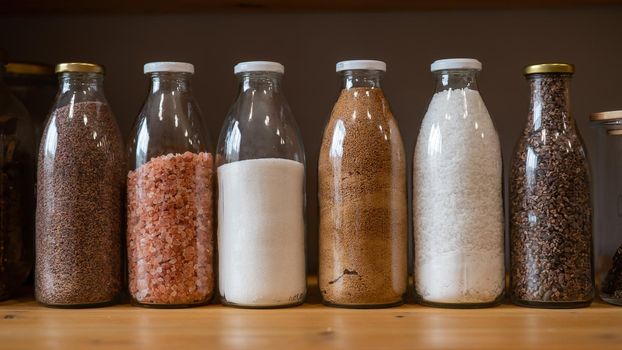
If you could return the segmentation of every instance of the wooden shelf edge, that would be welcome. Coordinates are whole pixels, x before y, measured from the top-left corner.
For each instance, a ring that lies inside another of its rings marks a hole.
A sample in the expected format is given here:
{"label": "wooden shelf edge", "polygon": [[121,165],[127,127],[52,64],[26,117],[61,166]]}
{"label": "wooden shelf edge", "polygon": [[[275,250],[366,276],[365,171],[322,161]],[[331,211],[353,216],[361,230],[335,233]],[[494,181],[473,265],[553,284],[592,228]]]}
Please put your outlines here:
{"label": "wooden shelf edge", "polygon": [[590,306],[582,308],[560,309],[530,308],[517,306],[507,302],[492,307],[472,309],[446,308],[440,308],[425,306],[409,301],[400,306],[384,308],[361,309],[330,307],[320,303],[318,297],[313,296],[310,301],[298,306],[284,308],[252,309],[225,306],[216,301],[210,304],[195,307],[183,308],[155,308],[135,306],[127,302],[124,302],[107,306],[92,308],[57,308],[44,306],[36,302],[33,297],[23,297],[15,299],[11,299],[0,302],[0,316],[4,313],[17,310],[22,311],[27,310],[31,311],[58,310],[69,310],[78,311],[82,310],[99,311],[126,309],[133,310],[162,310],[161,312],[165,313],[172,310],[201,310],[205,311],[214,310],[238,310],[252,312],[258,310],[269,311],[302,310],[319,309],[338,311],[343,311],[366,310],[370,312],[411,311],[428,313],[441,312],[460,312],[462,311],[472,313],[483,312],[488,313],[497,310],[523,310],[526,312],[543,312],[550,311],[555,312],[560,310],[568,312],[591,312],[596,310],[601,311],[618,311],[622,314],[622,307],[606,303],[600,300],[594,301]]}
{"label": "wooden shelf edge", "polygon": [[622,6],[622,0],[461,0],[312,0],[299,1],[289,0],[182,0],[175,1],[163,0],[96,0],[92,1],[74,0],[60,0],[56,1],[42,0],[7,0],[0,8],[0,14],[8,15],[17,14],[151,14],[229,12],[311,12],[326,11],[330,12],[349,11],[416,11],[439,10],[474,10],[497,9],[571,8],[588,7]]}

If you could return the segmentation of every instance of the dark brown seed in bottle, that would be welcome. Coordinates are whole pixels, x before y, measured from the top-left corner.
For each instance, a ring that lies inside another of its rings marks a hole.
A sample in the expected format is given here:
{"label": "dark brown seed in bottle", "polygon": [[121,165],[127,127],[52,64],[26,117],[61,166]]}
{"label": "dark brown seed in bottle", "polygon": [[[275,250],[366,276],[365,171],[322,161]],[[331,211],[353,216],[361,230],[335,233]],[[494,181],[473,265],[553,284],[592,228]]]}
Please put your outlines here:
{"label": "dark brown seed in bottle", "polygon": [[529,112],[528,125],[520,139],[513,159],[510,183],[512,288],[513,298],[519,302],[529,302],[570,303],[591,301],[594,294],[591,263],[592,221],[589,168],[584,148],[576,126],[569,113],[568,98],[568,78],[558,74],[529,78],[535,100]]}
{"label": "dark brown seed in bottle", "polygon": [[51,115],[41,143],[38,171],[38,197],[37,210],[35,290],[37,300],[44,304],[61,306],[102,304],[113,301],[121,289],[121,242],[122,192],[125,184],[123,148],[119,130],[107,105],[99,102],[81,102],[57,108]]}

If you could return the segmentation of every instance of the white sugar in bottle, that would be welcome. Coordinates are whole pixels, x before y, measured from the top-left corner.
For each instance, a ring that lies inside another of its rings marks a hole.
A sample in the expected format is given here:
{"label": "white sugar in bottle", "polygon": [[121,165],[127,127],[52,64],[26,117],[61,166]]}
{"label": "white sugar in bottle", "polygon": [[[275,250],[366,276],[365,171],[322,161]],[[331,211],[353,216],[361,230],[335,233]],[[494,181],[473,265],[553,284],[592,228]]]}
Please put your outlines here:
{"label": "white sugar in bottle", "polygon": [[293,304],[304,296],[306,287],[305,272],[303,199],[304,167],[300,162],[283,159],[255,159],[229,163],[218,168],[218,176],[220,180],[219,221],[220,292],[228,303],[239,305],[268,306]]}
{"label": "white sugar in bottle", "polygon": [[256,61],[240,63],[233,68],[239,83],[238,94],[228,114],[220,135],[217,154],[219,193],[218,237],[219,287],[222,302],[227,305],[254,308],[280,307],[297,305],[303,302],[306,294],[305,241],[305,164],[304,149],[298,128],[282,91],[283,66],[275,62]]}

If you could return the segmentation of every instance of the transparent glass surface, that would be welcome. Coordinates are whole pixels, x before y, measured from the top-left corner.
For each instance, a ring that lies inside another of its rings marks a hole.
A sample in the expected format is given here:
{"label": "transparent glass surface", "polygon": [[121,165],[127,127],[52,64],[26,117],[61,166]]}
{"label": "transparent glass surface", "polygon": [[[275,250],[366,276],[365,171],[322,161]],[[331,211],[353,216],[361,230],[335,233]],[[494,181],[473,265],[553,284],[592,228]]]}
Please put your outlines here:
{"label": "transparent glass surface", "polygon": [[590,171],[586,151],[578,129],[570,111],[570,86],[571,76],[567,74],[532,74],[527,78],[531,94],[529,112],[526,124],[516,146],[511,168],[510,183],[511,295],[514,303],[524,306],[551,308],[569,308],[586,306],[590,304],[594,296],[592,253],[592,212]]}
{"label": "transparent glass surface", "polygon": [[144,306],[165,307],[180,307],[206,304],[211,300],[215,290],[214,271],[214,219],[214,162],[209,134],[192,91],[190,73],[174,72],[155,72],[149,74],[151,81],[150,91],[133,128],[129,154],[130,161],[128,174],[127,207],[128,226],[127,231],[128,276],[129,290],[134,303]]}
{"label": "transparent glass surface", "polygon": [[3,66],[0,61],[0,300],[9,298],[15,294],[19,286],[24,282],[32,267],[33,261],[34,215],[34,132],[32,123],[26,109],[10,92],[3,80]]}
{"label": "transparent glass surface", "polygon": [[52,74],[23,74],[13,73],[7,75],[5,79],[7,85],[13,94],[21,101],[28,111],[31,117],[34,126],[36,146],[38,146],[42,133],[47,118],[56,93],[56,77]]}
{"label": "transparent glass surface", "polygon": [[221,299],[224,304],[241,307],[258,308],[284,307],[303,303],[306,294],[305,241],[305,156],[300,133],[282,89],[282,73],[255,71],[238,73],[238,92],[221,130],[217,151],[219,194],[218,239],[219,261],[219,284]]}
{"label": "transparent glass surface", "polygon": [[416,297],[421,304],[440,307],[467,308],[494,306],[502,300],[505,287],[504,237],[503,218],[503,172],[501,150],[498,134],[478,89],[476,78],[478,71],[469,69],[435,71],[436,88],[420,129],[413,156],[413,222],[414,244],[414,281]]}
{"label": "transparent glass surface", "polygon": [[393,116],[381,85],[382,72],[366,70],[349,70],[341,72],[342,80],[341,91],[324,132],[318,167],[318,195],[320,219],[319,228],[319,285],[324,303],[333,306],[360,308],[387,307],[403,303],[407,285],[407,192],[406,188],[405,151],[397,123]]}
{"label": "transparent glass surface", "polygon": [[601,299],[611,304],[622,305],[622,164],[621,160],[622,150],[622,120],[592,121],[592,125],[597,131],[597,144],[596,153],[592,153],[594,176],[594,246],[595,278]]}
{"label": "transparent glass surface", "polygon": [[103,92],[103,74],[66,72],[59,75],[59,90],[42,136],[39,154],[37,192],[35,295],[39,302],[48,306],[67,307],[80,307],[97,306],[114,302],[122,289],[122,194],[125,184],[123,173],[126,166],[121,133]]}

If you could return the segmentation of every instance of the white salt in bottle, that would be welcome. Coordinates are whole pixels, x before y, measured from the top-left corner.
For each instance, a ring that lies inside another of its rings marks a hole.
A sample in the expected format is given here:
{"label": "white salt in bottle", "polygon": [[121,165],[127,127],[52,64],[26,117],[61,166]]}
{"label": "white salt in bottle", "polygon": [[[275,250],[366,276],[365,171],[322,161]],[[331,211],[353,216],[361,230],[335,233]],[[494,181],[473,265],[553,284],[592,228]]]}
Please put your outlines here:
{"label": "white salt in bottle", "polygon": [[219,286],[223,304],[255,308],[292,306],[303,303],[306,293],[305,252],[305,175],[305,156],[299,130],[282,91],[281,82],[285,68],[277,62],[256,61],[239,63],[233,68],[239,82],[239,91],[224,123],[218,144],[217,158],[219,191],[218,219]]}
{"label": "white salt in bottle", "polygon": [[476,76],[481,69],[481,63],[473,59],[447,59],[434,62],[431,67],[436,79],[436,89],[422,123],[415,149],[413,163],[414,278],[417,297],[421,304],[450,307],[482,307],[495,305],[502,299],[505,283],[502,181],[502,162],[499,138],[492,121],[477,88]]}

